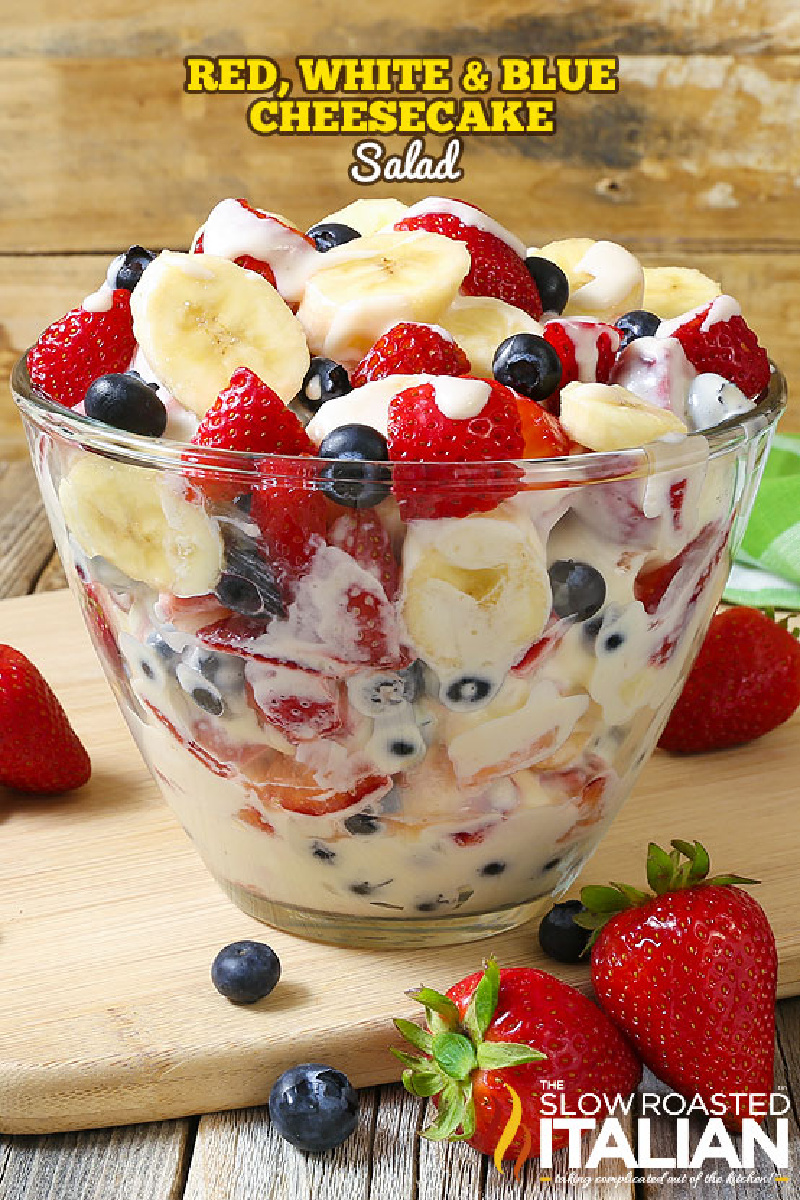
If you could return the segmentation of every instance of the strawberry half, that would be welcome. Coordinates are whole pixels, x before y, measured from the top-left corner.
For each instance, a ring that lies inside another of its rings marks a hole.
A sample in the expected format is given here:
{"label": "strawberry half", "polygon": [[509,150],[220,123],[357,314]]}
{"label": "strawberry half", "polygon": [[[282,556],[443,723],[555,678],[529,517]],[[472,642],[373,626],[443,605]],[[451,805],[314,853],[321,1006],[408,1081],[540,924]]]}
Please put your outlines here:
{"label": "strawberry half", "polygon": [[33,663],[19,651],[7,645],[0,645],[0,784],[25,792],[46,794],[63,792],[80,787],[88,781],[91,773],[90,759],[55,694]]}
{"label": "strawberry half", "polygon": [[471,267],[461,286],[461,291],[467,295],[494,297],[523,310],[535,319],[541,317],[543,310],[537,287],[523,260],[510,245],[495,234],[466,223],[451,213],[429,212],[399,220],[393,227],[398,231],[421,229],[464,243],[470,253]]}
{"label": "strawberry half", "polygon": [[716,373],[733,383],[750,399],[754,399],[768,386],[770,378],[769,360],[765,349],[760,346],[756,335],[738,313],[725,320],[716,320],[704,330],[703,325],[713,306],[709,304],[691,319],[674,330],[672,335],[680,342],[687,358],[698,371]]}
{"label": "strawberry half", "polygon": [[268,549],[268,557],[280,586],[290,597],[293,593],[294,584],[306,573],[317,550],[325,541],[328,509],[326,499],[316,485],[317,461],[310,458],[306,461],[265,458],[259,464],[260,482],[253,492],[250,515],[258,526]]}
{"label": "strawberry half", "polygon": [[400,322],[379,338],[354,370],[351,379],[353,388],[359,387],[370,381],[396,374],[464,375],[470,372],[470,363],[466,355],[450,336],[429,325],[410,322]]}
{"label": "strawberry half", "polygon": [[767,917],[756,901],[736,885],[758,882],[734,875],[709,877],[709,855],[699,842],[671,841],[671,854],[651,842],[648,852],[647,875],[652,894],[621,884],[583,887],[580,898],[587,912],[576,917],[577,923],[593,931],[592,978],[596,994],[606,1013],[634,1044],[646,1064],[665,1083],[688,1098],[699,1095],[707,1105],[724,1106],[723,1120],[733,1129],[740,1129],[743,1116],[761,1119],[757,1106],[772,1089],[777,962],[776,944]]}
{"label": "strawberry half", "polygon": [[[249,368],[243,366],[234,371],[229,383],[205,414],[192,439],[192,444],[208,450],[240,451],[257,454],[314,455],[316,450],[297,417],[286,406],[278,395]],[[188,471],[189,479],[210,498],[221,503],[252,487],[252,477],[245,471],[231,477],[231,465],[224,455],[204,455],[202,460],[205,470]],[[191,454],[185,454],[183,459],[191,464]]]}
{"label": "strawberry half", "polygon": [[800,644],[784,624],[753,608],[741,607],[726,610],[713,618],[697,658],[658,743],[662,749],[683,753],[694,753],[734,746],[751,741],[769,732],[790,718],[800,704]]}
{"label": "strawberry half", "polygon": [[130,307],[130,291],[120,288],[114,291],[110,310],[95,312],[80,308],[72,310],[45,330],[27,354],[27,363],[32,385],[51,399],[71,409],[81,403],[90,383],[104,374],[124,372],[131,361],[135,348]]}
{"label": "strawberry half", "polygon": [[[403,1084],[414,1095],[435,1097],[439,1115],[422,1135],[434,1140],[463,1139],[482,1153],[493,1155],[499,1170],[504,1159],[516,1159],[515,1175],[528,1157],[539,1155],[540,1120],[553,1113],[542,1105],[543,1096],[556,1086],[566,1108],[574,1113],[582,1094],[602,1097],[604,1113],[611,1111],[617,1097],[627,1101],[641,1079],[641,1064],[628,1043],[597,1006],[576,990],[547,973],[529,968],[500,969],[492,958],[484,971],[473,974],[455,984],[445,995],[425,987],[409,994],[425,1006],[428,1029],[422,1029],[411,1021],[396,1019],[394,1025],[419,1053],[391,1049],[404,1065]],[[567,1144],[566,1132],[553,1131],[553,1148]]]}
{"label": "strawberry half", "polygon": [[374,576],[382,586],[389,600],[395,600],[399,589],[399,567],[392,550],[391,540],[387,531],[374,509],[363,509],[345,513],[336,520],[329,531],[329,543],[340,548]]}
{"label": "strawberry half", "polygon": [[[388,438],[389,459],[398,464],[394,471],[394,489],[403,519],[461,516],[492,509],[519,490],[520,470],[509,462],[497,461],[522,457],[524,443],[516,393],[496,382],[464,379],[446,381],[447,396],[462,393],[468,400],[482,384],[488,390],[483,407],[472,417],[452,419],[438,406],[436,385],[427,383],[405,389],[389,401]],[[476,472],[475,467],[457,464],[494,463]],[[403,463],[427,465],[402,467]]]}

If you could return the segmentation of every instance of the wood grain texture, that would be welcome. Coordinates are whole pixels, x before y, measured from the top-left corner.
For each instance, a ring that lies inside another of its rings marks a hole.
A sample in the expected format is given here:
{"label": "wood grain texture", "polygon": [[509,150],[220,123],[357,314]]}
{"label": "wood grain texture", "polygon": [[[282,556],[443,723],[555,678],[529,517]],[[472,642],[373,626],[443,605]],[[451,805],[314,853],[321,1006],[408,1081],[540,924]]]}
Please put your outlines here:
{"label": "wood grain texture", "polygon": [[[541,964],[585,988],[588,967],[556,967],[541,960],[529,925],[480,945],[381,953],[379,971],[374,953],[314,945],[271,930],[270,941],[283,961],[284,977],[276,995],[246,1010],[224,1003],[208,982],[209,965],[218,947],[239,938],[263,936],[263,926],[234,909],[212,882],[150,780],[104,682],[69,594],[55,593],[0,604],[2,636],[33,657],[61,698],[94,763],[92,783],[69,797],[31,802],[6,794],[2,808],[4,837],[0,843],[0,914],[4,962],[15,961],[34,942],[41,950],[28,972],[5,978],[0,1024],[0,1127],[11,1132],[35,1132],[175,1116],[265,1103],[274,1076],[298,1060],[341,1063],[357,1087],[390,1081],[400,1073],[386,1048],[392,1039],[391,1015],[413,1015],[414,1005],[403,994],[411,981],[442,987],[472,970],[489,949],[506,965]],[[782,996],[800,989],[800,937],[787,870],[800,853],[800,826],[793,819],[800,716],[750,747],[687,761],[658,753],[583,876],[583,883],[642,874],[638,867],[646,841],[688,832],[711,847],[718,865],[741,859],[741,823],[747,819],[749,796],[758,790],[760,825],[749,837],[747,869],[763,881],[758,894],[775,928],[781,962],[779,981]],[[25,851],[35,841],[35,863]],[[328,983],[347,979],[347,988]]]}
{"label": "wood grain texture", "polygon": [[[800,90],[797,54],[757,55],[623,55],[619,93],[559,97],[557,134],[552,137],[470,137],[463,156],[464,180],[448,189],[482,206],[533,243],[579,229],[588,235],[723,247],[756,235],[763,244],[798,246],[796,179],[800,173],[800,147],[792,131]],[[14,165],[0,213],[0,253],[105,250],[123,244],[186,245],[203,214],[223,195],[245,195],[305,227],[353,197],[347,173],[354,136],[259,138],[246,127],[244,95],[189,96],[182,92],[183,70],[179,56],[6,58],[0,80],[0,136]],[[414,200],[431,189],[423,184],[376,185],[380,192]],[[396,153],[408,139],[394,137],[386,143]]]}
{"label": "wood grain texture", "polygon": [[40,500],[38,487],[30,462],[23,458],[10,462],[0,462],[0,596],[18,596],[27,594],[53,553],[53,542],[48,521]]}
{"label": "wood grain texture", "polygon": [[513,0],[499,0],[489,7],[478,0],[440,0],[434,11],[425,0],[406,0],[401,19],[389,6],[377,6],[370,0],[324,0],[311,23],[303,10],[285,0],[272,4],[268,29],[263,24],[264,8],[255,0],[240,0],[234,27],[211,0],[200,0],[192,6],[192,19],[187,21],[186,8],[175,0],[163,0],[135,13],[124,0],[88,5],[77,11],[65,0],[35,0],[18,13],[12,12],[4,23],[3,55],[10,57],[87,55],[122,58],[145,53],[176,59],[188,53],[250,53],[288,55],[298,53],[518,53],[523,45],[529,53],[568,49],[570,53],[628,52],[698,53],[785,51],[800,48],[800,15],[794,5],[777,0],[717,0],[664,0],[644,7],[633,0],[541,0],[535,5],[521,6]]}
{"label": "wood grain texture", "polygon": [[175,1200],[182,1194],[188,1155],[191,1150],[189,1121],[174,1121],[131,1126],[112,1130],[98,1130],[45,1137],[0,1137],[0,1200],[94,1200]]}

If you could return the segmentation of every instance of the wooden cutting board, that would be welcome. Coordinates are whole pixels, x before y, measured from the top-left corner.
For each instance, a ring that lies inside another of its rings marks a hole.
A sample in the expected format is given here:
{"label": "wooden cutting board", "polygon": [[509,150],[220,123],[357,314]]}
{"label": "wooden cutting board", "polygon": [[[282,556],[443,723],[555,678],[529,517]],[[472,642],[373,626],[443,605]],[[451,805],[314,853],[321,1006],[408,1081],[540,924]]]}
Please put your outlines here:
{"label": "wooden cutting board", "polygon": [[[561,967],[540,957],[534,925],[470,946],[396,952],[352,950],[310,944],[268,928],[240,913],[218,890],[149,778],[94,657],[73,598],[64,592],[0,602],[0,640],[17,646],[35,661],[60,696],[93,759],[93,777],[87,788],[61,799],[33,799],[0,790],[0,1131],[32,1133],[123,1124],[264,1103],[276,1074],[294,1063],[320,1059],[345,1070],[358,1087],[398,1078],[398,1064],[386,1050],[393,1038],[390,1016],[414,1014],[404,989],[424,983],[441,988],[478,967],[489,950],[505,965],[538,964],[586,987],[588,968]],[[682,760],[658,753],[582,878],[583,883],[618,878],[643,883],[643,854],[647,839],[698,838],[708,846],[716,866],[762,879],[757,893],[775,928],[780,959],[779,994],[800,993],[800,941],[794,883],[800,853],[797,784],[800,773],[799,717],[749,748]],[[248,936],[270,941],[282,960],[283,977],[274,994],[251,1008],[233,1007],[216,993],[209,979],[210,963],[220,946]]]}

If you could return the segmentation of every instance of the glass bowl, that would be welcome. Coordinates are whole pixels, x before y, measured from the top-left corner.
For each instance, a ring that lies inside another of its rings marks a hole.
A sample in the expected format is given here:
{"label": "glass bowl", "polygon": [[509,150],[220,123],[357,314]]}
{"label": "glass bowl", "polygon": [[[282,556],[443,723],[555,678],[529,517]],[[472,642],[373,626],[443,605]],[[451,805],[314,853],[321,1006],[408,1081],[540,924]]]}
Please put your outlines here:
{"label": "glass bowl", "polygon": [[756,408],[701,434],[624,451],[497,464],[380,464],[374,469],[379,503],[359,510],[336,502],[351,482],[324,460],[213,451],[121,433],[36,395],[21,359],[11,378],[55,541],[116,698],[152,776],[222,889],[248,914],[305,938],[356,946],[409,946],[470,940],[512,928],[567,890],[608,828],[654,748],[717,604],[757,488],[770,437],[785,402],[785,381],[778,370]]}

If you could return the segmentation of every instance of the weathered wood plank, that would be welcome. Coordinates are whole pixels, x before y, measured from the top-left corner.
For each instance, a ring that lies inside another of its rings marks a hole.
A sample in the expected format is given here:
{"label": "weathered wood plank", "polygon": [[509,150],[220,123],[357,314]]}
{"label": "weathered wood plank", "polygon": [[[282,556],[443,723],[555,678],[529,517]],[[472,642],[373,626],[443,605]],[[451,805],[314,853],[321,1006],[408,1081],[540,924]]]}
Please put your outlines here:
{"label": "weathered wood plank", "polygon": [[[759,56],[716,55],[623,57],[618,94],[560,96],[556,137],[469,137],[463,159],[464,181],[447,189],[477,202],[531,241],[542,241],[576,228],[595,236],[729,245],[756,233],[767,245],[797,244],[797,194],[800,148],[792,126],[800,95],[797,55]],[[9,58],[0,79],[0,135],[14,164],[0,211],[0,251],[110,250],[122,243],[185,245],[205,212],[223,193],[248,196],[306,226],[353,197],[347,173],[354,136],[259,138],[245,126],[245,95],[188,96],[182,92],[183,71],[179,58],[134,58]],[[426,184],[378,185],[382,192],[413,200],[431,189]],[[389,149],[398,150],[408,139],[389,138]],[[30,112],[30,96],[37,96],[37,113]],[[517,30],[511,50],[524,45]]]}
{"label": "weathered wood plank", "polygon": [[[377,1088],[361,1092],[358,1127],[352,1137],[340,1147],[324,1155],[307,1154],[295,1149],[271,1128],[267,1108],[261,1107],[208,1116],[201,1119],[185,1190],[185,1200],[282,1200],[286,1197],[302,1200],[369,1200],[370,1156],[376,1114]],[[398,1200],[404,1199],[404,1192],[397,1190]]]}
{"label": "weathered wood plank", "polygon": [[67,580],[61,560],[55,547],[50,557],[36,582],[33,590],[37,593],[53,591],[57,591],[67,586]]}
{"label": "weathered wood plank", "polygon": [[101,1200],[178,1200],[182,1192],[192,1121],[182,1120],[93,1131],[46,1136],[14,1137],[0,1136],[0,1200],[63,1200],[67,1198]]}
{"label": "weathered wood plank", "polygon": [[646,49],[649,53],[740,52],[784,51],[800,45],[800,14],[795,5],[778,0],[720,0],[712,5],[705,0],[664,0],[644,8],[633,0],[583,0],[565,5],[562,0],[542,0],[525,12],[512,0],[500,0],[490,7],[476,0],[441,0],[434,11],[426,0],[405,0],[401,18],[385,6],[379,12],[370,0],[352,0],[345,10],[331,2],[320,5],[313,22],[308,22],[305,11],[283,0],[273,5],[268,37],[263,26],[263,7],[255,0],[240,1],[234,29],[211,0],[199,0],[193,7],[191,28],[187,28],[184,7],[172,0],[135,12],[122,0],[113,0],[76,11],[66,0],[36,0],[4,23],[3,56],[22,55],[124,57],[146,53],[176,59],[187,53],[250,53],[288,55],[300,52],[327,54],[338,52],[381,54],[518,52],[523,45],[531,53],[569,49],[569,53],[630,53]]}
{"label": "weathered wood plank", "polygon": [[0,597],[20,596],[30,591],[52,553],[53,541],[32,468],[29,461],[21,459],[10,463],[0,462]]}

